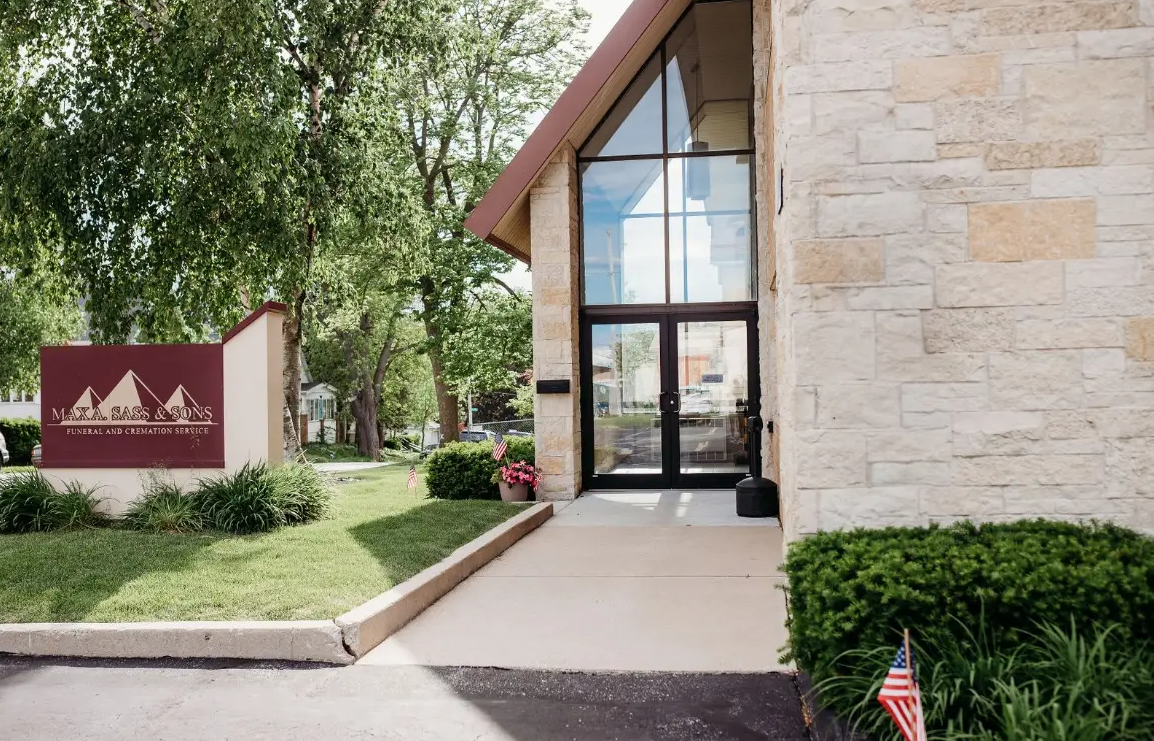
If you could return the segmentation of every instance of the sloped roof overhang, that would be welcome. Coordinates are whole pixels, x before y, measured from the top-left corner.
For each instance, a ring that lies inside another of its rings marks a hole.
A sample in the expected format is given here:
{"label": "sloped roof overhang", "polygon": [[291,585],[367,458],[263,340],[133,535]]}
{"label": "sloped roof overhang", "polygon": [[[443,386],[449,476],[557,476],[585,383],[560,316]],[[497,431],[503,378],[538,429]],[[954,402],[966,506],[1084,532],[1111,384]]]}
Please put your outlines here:
{"label": "sloped roof overhang", "polygon": [[594,52],[490,189],[466,219],[465,226],[480,238],[527,263],[531,262],[528,195],[530,189],[545,167],[565,145],[580,147],[649,58],[692,0],[635,0]]}

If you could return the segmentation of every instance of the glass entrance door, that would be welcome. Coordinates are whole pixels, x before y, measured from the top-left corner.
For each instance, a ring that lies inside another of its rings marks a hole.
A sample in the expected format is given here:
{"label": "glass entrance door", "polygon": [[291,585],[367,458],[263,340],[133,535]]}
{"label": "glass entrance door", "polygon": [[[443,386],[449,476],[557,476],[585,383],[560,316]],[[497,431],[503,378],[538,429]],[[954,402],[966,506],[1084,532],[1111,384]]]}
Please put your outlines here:
{"label": "glass entrance door", "polygon": [[664,472],[663,455],[664,420],[661,405],[663,398],[663,357],[662,326],[660,322],[613,322],[593,324],[590,329],[588,376],[584,388],[588,405],[585,419],[586,435],[586,468],[603,483],[620,479],[619,486],[660,486]]}
{"label": "glass entrance door", "polygon": [[748,425],[750,398],[749,328],[746,320],[676,321],[675,332],[678,407],[677,412],[677,479],[683,487],[696,479],[700,485],[736,483],[731,479],[749,474]]}
{"label": "glass entrance door", "polygon": [[746,312],[682,313],[587,317],[582,331],[583,458],[585,489],[643,488],[710,488],[731,486],[749,473],[748,431],[747,418],[757,397],[756,332],[755,318]]}

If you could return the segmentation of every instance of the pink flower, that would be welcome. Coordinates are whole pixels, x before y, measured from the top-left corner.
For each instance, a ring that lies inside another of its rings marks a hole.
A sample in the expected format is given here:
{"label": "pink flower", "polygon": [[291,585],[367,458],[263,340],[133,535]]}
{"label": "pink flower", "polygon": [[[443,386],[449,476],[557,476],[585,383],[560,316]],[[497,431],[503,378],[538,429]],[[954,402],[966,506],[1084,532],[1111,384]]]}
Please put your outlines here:
{"label": "pink flower", "polygon": [[525,484],[530,486],[536,491],[540,482],[540,476],[532,464],[522,461],[517,461],[505,466],[500,467],[500,476],[503,481],[509,484]]}

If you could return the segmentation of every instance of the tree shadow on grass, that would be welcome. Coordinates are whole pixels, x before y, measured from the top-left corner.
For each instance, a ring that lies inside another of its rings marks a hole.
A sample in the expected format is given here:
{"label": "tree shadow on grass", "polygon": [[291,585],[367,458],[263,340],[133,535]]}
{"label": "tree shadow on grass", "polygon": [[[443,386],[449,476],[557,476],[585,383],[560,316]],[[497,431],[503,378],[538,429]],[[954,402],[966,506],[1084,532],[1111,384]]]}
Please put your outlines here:
{"label": "tree shadow on grass", "polygon": [[423,504],[398,514],[386,516],[354,526],[348,530],[356,541],[383,566],[393,584],[397,584],[449,556],[453,551],[501,523],[521,510],[514,505],[489,500],[430,500]]}
{"label": "tree shadow on grass", "polygon": [[195,560],[199,552],[226,537],[218,534],[154,534],[107,528],[40,533],[0,535],[0,622],[80,622],[92,620],[91,615],[98,605],[118,593],[131,582],[150,573],[183,571]]}

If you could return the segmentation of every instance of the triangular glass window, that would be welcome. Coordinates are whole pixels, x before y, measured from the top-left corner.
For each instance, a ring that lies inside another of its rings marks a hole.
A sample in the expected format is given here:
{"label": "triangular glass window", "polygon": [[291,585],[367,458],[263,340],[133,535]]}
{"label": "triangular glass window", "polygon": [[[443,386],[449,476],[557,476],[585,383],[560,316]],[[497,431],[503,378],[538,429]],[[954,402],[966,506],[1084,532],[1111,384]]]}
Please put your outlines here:
{"label": "triangular glass window", "polygon": [[752,23],[749,3],[742,2],[716,2],[695,5],[671,34],[666,44],[667,113],[668,143],[670,153],[743,150],[752,147],[750,135],[750,111],[753,85],[751,57]]}
{"label": "triangular glass window", "polygon": [[580,157],[608,157],[612,156],[661,154],[663,147],[661,127],[662,123],[661,76],[659,56],[654,56],[622,96],[580,152]]}

